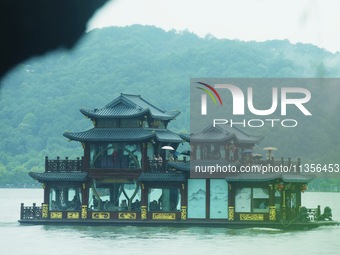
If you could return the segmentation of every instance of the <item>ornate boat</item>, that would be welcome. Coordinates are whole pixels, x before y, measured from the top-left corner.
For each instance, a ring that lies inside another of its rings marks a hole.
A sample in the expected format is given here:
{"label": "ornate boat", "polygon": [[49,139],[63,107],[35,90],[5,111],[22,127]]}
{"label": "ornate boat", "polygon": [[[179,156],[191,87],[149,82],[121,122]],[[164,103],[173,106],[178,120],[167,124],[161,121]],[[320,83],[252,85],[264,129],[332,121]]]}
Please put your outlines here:
{"label": "ornate boat", "polygon": [[[42,205],[27,206],[21,203],[21,213],[19,222],[23,224],[84,225],[200,226],[235,228],[262,227],[285,229],[307,229],[325,225],[338,225],[331,218],[331,209],[327,207],[322,215],[320,207],[308,209],[301,205],[301,193],[305,191],[312,178],[298,173],[291,174],[287,173],[253,174],[245,173],[229,174],[217,178],[213,175],[193,175],[196,166],[207,166],[212,163],[218,167],[228,166],[238,170],[243,166],[300,166],[300,160],[282,159],[276,161],[272,158],[261,160],[250,152],[264,137],[250,135],[237,128],[226,125],[222,127],[209,127],[194,134],[178,134],[168,129],[168,125],[181,111],[165,111],[153,105],[138,95],[122,94],[117,98],[100,109],[80,109],[81,113],[93,121],[93,129],[81,132],[65,132],[64,136],[71,140],[80,142],[84,150],[83,156],[74,160],[68,159],[53,159],[45,158],[45,172],[29,172],[30,176],[42,184],[44,195]],[[177,149],[185,143],[191,143],[186,152],[178,153]]]}

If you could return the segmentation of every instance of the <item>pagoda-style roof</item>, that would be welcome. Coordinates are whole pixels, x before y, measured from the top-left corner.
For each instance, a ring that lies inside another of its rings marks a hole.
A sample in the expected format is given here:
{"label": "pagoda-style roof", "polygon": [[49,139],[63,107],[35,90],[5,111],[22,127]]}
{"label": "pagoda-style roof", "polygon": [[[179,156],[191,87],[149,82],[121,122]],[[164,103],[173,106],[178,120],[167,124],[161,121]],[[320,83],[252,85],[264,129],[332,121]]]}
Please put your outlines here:
{"label": "pagoda-style roof", "polygon": [[132,141],[140,141],[145,140],[150,138],[154,138],[162,142],[171,142],[178,143],[183,142],[182,138],[177,134],[169,130],[165,129],[136,128],[93,128],[87,131],[79,132],[66,132],[62,135],[70,139],[82,142],[87,141],[99,141],[116,142],[123,141],[127,142]]}
{"label": "pagoda-style roof", "polygon": [[190,134],[186,134],[182,133],[180,134],[179,134],[181,138],[187,142],[190,142]]}
{"label": "pagoda-style roof", "polygon": [[166,111],[159,108],[150,103],[144,99],[139,95],[131,95],[122,93],[120,96],[102,108],[90,110],[85,108],[80,109],[81,113],[90,118],[128,118],[137,117],[149,114],[152,118],[166,120],[171,120],[180,114],[180,110],[174,111]]}
{"label": "pagoda-style roof", "polygon": [[299,174],[283,174],[269,173],[263,174],[259,173],[255,174],[249,173],[242,173],[244,174],[240,174],[232,175],[226,178],[227,183],[228,182],[260,182],[277,180],[285,182],[302,183],[308,183],[313,180],[315,176]]}
{"label": "pagoda-style roof", "polygon": [[83,172],[45,172],[41,173],[31,172],[28,174],[34,179],[40,182],[52,181],[65,182],[82,182],[86,181],[87,177],[87,173]]}
{"label": "pagoda-style roof", "polygon": [[224,125],[219,125],[215,127],[211,125],[199,132],[191,134],[190,137],[190,141],[195,142],[226,142],[232,140],[234,140],[239,143],[258,144],[262,139],[263,141],[264,136],[256,136],[250,135],[248,134],[236,127],[226,124]]}
{"label": "pagoda-style roof", "polygon": [[176,168],[174,169],[179,170],[183,172],[190,172],[190,161],[182,162],[170,161],[169,160],[168,165],[171,168]]}
{"label": "pagoda-style roof", "polygon": [[161,181],[168,182],[184,182],[186,181],[186,177],[184,174],[172,173],[143,173],[139,176],[138,181],[141,182]]}

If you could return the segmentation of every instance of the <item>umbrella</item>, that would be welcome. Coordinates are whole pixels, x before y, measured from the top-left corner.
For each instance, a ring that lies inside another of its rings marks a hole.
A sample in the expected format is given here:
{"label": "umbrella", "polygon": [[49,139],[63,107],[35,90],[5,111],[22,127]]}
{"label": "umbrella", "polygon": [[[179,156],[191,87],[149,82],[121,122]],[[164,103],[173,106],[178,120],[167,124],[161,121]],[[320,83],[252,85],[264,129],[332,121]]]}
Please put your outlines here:
{"label": "umbrella", "polygon": [[274,147],[266,147],[264,148],[263,149],[263,150],[272,151],[276,150],[275,151],[278,149]]}
{"label": "umbrella", "polygon": [[266,147],[262,150],[267,150],[268,151],[267,155],[267,159],[270,160],[273,158],[272,151],[276,151],[278,149],[274,147]]}
{"label": "umbrella", "polygon": [[164,146],[162,147],[161,148],[161,149],[168,150],[174,150],[174,148],[170,146]]}
{"label": "umbrella", "polygon": [[250,149],[246,149],[241,152],[243,153],[252,153],[254,151]]}
{"label": "umbrella", "polygon": [[258,158],[258,159],[263,157],[262,154],[253,154],[253,156],[252,154],[253,158]]}

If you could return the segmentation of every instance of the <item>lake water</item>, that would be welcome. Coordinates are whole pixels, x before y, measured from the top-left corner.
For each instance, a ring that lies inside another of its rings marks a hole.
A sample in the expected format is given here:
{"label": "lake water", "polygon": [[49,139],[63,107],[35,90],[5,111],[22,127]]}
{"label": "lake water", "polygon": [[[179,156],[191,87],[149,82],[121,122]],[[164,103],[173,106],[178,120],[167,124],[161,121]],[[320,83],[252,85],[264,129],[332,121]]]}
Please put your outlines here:
{"label": "lake water", "polygon": [[[43,194],[42,189],[0,189],[0,203],[3,207],[0,211],[0,254],[23,254],[27,255],[34,254],[58,255],[69,254],[93,254],[97,255],[116,254],[156,254],[160,255],[167,254],[210,254],[214,255],[223,254],[269,254],[273,255],[286,254],[340,254],[340,226],[324,227],[306,231],[285,231],[259,228],[238,230],[217,228],[192,228],[154,227],[115,227],[111,226],[103,227],[33,226],[22,225],[18,223],[21,201],[30,206],[34,201],[38,204],[42,203]],[[315,207],[319,203],[322,208],[329,205],[333,211],[333,219],[340,220],[340,193],[319,193],[305,192],[302,197],[303,205],[307,207]]]}

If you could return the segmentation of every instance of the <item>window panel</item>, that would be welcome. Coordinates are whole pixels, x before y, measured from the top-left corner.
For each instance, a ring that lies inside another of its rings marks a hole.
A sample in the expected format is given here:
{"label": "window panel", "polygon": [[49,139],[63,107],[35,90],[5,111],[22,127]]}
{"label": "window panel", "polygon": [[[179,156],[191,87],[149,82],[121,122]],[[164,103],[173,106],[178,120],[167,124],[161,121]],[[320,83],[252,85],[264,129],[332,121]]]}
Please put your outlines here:
{"label": "window panel", "polygon": [[227,219],[228,217],[228,183],[223,179],[210,179],[210,218],[221,219]]}
{"label": "window panel", "polygon": [[189,179],[188,182],[188,218],[206,218],[206,180],[204,179]]}

